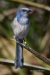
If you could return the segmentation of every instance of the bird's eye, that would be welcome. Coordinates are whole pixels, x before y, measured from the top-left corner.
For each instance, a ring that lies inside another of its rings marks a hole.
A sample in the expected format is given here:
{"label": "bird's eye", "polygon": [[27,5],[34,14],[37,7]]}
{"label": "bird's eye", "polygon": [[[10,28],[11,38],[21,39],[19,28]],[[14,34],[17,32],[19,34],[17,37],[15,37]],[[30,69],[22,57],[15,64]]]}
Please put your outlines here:
{"label": "bird's eye", "polygon": [[23,10],[24,13],[26,10]]}

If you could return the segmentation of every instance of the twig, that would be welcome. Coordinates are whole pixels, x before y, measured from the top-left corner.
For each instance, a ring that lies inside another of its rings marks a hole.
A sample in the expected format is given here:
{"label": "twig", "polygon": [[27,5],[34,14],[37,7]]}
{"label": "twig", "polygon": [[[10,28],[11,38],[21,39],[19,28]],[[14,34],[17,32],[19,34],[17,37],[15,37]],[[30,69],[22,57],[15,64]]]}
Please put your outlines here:
{"label": "twig", "polygon": [[7,10],[3,11],[3,13],[6,17],[7,16],[8,16],[17,12],[17,8],[13,8],[11,9],[10,9],[6,11]]}
{"label": "twig", "polygon": [[1,22],[7,15],[7,17],[17,12],[17,8],[13,8],[8,10],[3,11],[2,15],[1,13],[0,16],[1,17],[0,20]]}
{"label": "twig", "polygon": [[[44,70],[49,71],[50,71],[50,69],[48,68],[43,67],[35,65],[31,65],[31,64],[24,63],[23,66],[23,68],[26,68],[31,70],[35,70],[39,71],[37,70],[46,71]],[[14,61],[13,60],[1,59],[0,60],[0,64],[12,66],[14,66]]]}
{"label": "twig", "polygon": [[[45,10],[50,11],[50,7],[43,4],[41,4],[29,1],[23,0],[11,0],[12,1],[22,3],[28,5],[29,5],[40,8]],[[7,0],[9,1],[11,1],[9,0]]]}
{"label": "twig", "polygon": [[29,51],[37,57],[43,61],[50,66],[50,59],[46,58],[46,57],[41,55],[35,50],[31,48],[30,47],[18,42],[19,41],[15,41],[14,39],[10,39],[16,42],[20,45],[24,47],[25,49]]}

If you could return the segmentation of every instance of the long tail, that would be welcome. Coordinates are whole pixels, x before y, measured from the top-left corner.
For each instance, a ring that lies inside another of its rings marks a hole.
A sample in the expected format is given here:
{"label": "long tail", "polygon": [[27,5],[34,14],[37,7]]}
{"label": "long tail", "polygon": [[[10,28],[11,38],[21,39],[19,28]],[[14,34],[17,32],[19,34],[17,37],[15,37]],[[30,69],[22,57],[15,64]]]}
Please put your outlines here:
{"label": "long tail", "polygon": [[[19,68],[18,67],[22,68],[23,66],[23,47],[21,47],[17,42],[16,45],[16,53],[15,64],[15,68]],[[16,38],[17,41],[21,43],[23,43],[23,39]]]}

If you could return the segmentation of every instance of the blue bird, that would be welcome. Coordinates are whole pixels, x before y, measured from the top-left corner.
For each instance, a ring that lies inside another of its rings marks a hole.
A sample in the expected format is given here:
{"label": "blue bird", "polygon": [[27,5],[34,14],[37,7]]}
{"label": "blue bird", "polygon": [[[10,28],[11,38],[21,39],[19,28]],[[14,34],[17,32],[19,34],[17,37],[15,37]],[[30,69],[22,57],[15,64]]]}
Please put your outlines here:
{"label": "blue bird", "polygon": [[[30,9],[25,7],[26,8],[20,8],[17,13],[12,23],[12,28],[14,32],[15,37],[18,42],[23,43],[23,39],[27,36],[29,29],[29,22],[28,15],[30,11],[31,13],[31,10]],[[15,68],[22,67],[23,65],[23,47],[21,47],[17,42],[16,45],[16,53],[15,64]]]}

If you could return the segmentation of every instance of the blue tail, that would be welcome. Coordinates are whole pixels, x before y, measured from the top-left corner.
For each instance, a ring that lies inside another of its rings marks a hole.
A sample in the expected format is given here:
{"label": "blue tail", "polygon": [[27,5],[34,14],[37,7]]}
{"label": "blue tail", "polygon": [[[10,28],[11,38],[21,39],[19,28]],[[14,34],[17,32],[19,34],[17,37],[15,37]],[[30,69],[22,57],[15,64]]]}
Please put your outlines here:
{"label": "blue tail", "polygon": [[[16,44],[16,53],[15,64],[15,68],[19,68],[18,67],[22,68],[23,66],[23,47],[21,46],[17,43]],[[23,43],[23,39],[16,38],[17,41],[21,43]]]}

